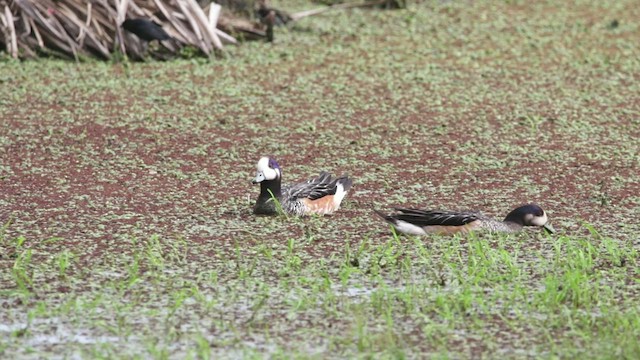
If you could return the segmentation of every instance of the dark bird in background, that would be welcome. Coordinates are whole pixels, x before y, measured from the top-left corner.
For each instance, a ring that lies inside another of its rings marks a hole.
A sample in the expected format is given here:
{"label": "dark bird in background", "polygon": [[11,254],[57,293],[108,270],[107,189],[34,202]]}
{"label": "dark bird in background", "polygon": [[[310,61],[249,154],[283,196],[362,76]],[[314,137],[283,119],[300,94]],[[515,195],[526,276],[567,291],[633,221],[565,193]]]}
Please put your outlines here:
{"label": "dark bird in background", "polygon": [[262,24],[263,23],[266,27],[266,34],[268,43],[274,41],[274,34],[273,30],[275,26],[282,26],[286,25],[293,20],[291,16],[285,12],[274,8],[269,7],[266,0],[258,0],[257,5],[256,14]]}
{"label": "dark bird in background", "polygon": [[[180,43],[174,38],[169,35],[161,26],[161,25],[146,18],[136,18],[134,19],[127,19],[122,23],[122,27],[127,31],[137,36],[141,41],[142,49],[141,53],[137,54],[136,56],[143,60],[148,51],[150,41],[157,40],[160,45],[170,50],[174,50],[174,48],[180,48]],[[155,57],[166,60],[168,58],[159,53],[155,53]],[[170,40],[169,42],[161,43],[166,40]]]}
{"label": "dark bird in background", "polygon": [[141,39],[147,42],[150,42],[154,40],[162,41],[171,39],[171,36],[158,24],[148,19],[144,18],[138,18],[134,19],[127,19],[122,23],[122,27],[129,32],[134,34]]}
{"label": "dark bird in background", "polygon": [[274,28],[276,16],[275,15],[275,11],[271,10],[267,14],[262,20],[262,21],[266,26],[266,33],[267,41],[269,42],[273,42],[274,40]]}
{"label": "dark bird in background", "polygon": [[284,11],[276,9],[271,7],[267,4],[267,0],[258,0],[256,13],[261,22],[267,23],[271,22],[272,26],[282,26],[286,25],[294,19],[288,14]]}

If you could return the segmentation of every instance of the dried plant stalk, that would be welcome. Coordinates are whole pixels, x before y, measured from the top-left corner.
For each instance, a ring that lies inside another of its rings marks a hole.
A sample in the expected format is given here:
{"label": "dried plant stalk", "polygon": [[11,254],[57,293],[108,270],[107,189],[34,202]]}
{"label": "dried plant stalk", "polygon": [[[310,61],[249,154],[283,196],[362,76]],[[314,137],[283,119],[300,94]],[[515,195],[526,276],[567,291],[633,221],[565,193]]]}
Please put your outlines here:
{"label": "dried plant stalk", "polygon": [[224,43],[237,44],[236,38],[218,27],[218,21],[221,15],[217,4],[217,16],[206,16],[204,11],[195,0],[10,0],[1,2],[0,9],[0,45],[13,57],[34,57],[38,49],[51,53],[60,54],[77,60],[85,56],[95,56],[107,59],[111,58],[113,51],[120,51],[136,58],[143,57],[142,40],[122,30],[121,24],[127,18],[146,17],[160,24],[175,39],[163,42],[163,53],[174,53],[184,46],[194,46],[205,54],[210,54],[214,48],[222,49]]}

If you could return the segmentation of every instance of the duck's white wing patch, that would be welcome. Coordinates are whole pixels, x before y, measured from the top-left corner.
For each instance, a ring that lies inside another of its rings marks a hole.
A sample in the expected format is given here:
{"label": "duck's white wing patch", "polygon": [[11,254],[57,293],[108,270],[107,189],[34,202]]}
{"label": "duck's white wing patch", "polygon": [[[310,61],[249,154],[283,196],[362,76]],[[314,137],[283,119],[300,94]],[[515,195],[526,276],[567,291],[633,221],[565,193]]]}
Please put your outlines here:
{"label": "duck's white wing patch", "polygon": [[335,208],[335,211],[339,209],[340,205],[347,193],[348,192],[344,189],[344,185],[340,182],[338,182],[336,186],[336,191],[333,200]]}
{"label": "duck's white wing patch", "polygon": [[428,233],[422,228],[422,227],[414,225],[408,222],[400,220],[395,220],[393,224],[393,225],[397,231],[407,234],[412,235],[424,235]]}

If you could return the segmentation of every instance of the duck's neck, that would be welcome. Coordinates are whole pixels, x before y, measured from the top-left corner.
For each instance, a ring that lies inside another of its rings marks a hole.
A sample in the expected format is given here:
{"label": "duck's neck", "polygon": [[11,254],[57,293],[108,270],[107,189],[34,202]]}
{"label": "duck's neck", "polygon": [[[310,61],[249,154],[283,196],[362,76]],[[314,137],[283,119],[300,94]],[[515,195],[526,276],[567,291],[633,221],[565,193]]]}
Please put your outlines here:
{"label": "duck's neck", "polygon": [[483,219],[481,224],[482,228],[486,229],[490,231],[499,232],[509,232],[507,233],[515,232],[521,229],[521,226],[513,222],[509,221],[500,221],[492,219]]}
{"label": "duck's neck", "polygon": [[274,215],[277,213],[276,204],[272,198],[275,197],[279,201],[281,198],[281,180],[279,177],[273,180],[266,180],[261,182],[261,189],[260,194],[258,198],[254,207],[254,214],[270,215]]}
{"label": "duck's neck", "polygon": [[277,177],[276,179],[272,180],[265,180],[260,183],[261,187],[260,195],[258,201],[266,201],[272,198],[272,196],[279,200],[281,196],[281,178]]}
{"label": "duck's neck", "polygon": [[520,223],[511,221],[505,221],[500,224],[499,229],[500,231],[507,232],[516,232],[521,230],[523,226]]}

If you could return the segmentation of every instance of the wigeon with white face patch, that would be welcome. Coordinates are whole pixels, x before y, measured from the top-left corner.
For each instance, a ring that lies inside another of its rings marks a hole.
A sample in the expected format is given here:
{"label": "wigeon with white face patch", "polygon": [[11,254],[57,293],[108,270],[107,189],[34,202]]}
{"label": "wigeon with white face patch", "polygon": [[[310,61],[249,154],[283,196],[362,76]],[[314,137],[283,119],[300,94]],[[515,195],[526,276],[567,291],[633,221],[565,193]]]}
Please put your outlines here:
{"label": "wigeon with white face patch", "polygon": [[283,212],[294,215],[302,216],[312,214],[331,214],[339,209],[341,203],[353,183],[346,175],[335,179],[328,172],[322,172],[316,177],[305,182],[281,187],[282,170],[274,159],[267,157],[263,157],[258,161],[256,178],[252,180],[254,184],[260,183],[261,191],[254,207],[254,213],[261,215],[274,215],[278,213],[274,198],[278,200]]}
{"label": "wigeon with white face patch", "polygon": [[395,208],[396,213],[388,215],[378,211],[375,212],[388,222],[399,232],[412,235],[441,234],[467,233],[473,230],[483,230],[499,232],[516,232],[522,230],[524,226],[543,227],[548,233],[553,233],[554,229],[550,225],[545,211],[539,206],[535,204],[526,204],[511,211],[502,222],[475,212],[458,212],[401,208]]}

